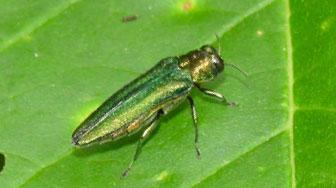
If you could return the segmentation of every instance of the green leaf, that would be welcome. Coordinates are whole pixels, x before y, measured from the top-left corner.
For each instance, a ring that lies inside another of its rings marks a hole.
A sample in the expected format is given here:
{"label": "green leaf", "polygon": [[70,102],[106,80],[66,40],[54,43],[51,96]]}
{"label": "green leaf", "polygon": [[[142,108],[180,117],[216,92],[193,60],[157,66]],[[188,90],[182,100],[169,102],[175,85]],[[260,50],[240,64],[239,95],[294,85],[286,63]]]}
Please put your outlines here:
{"label": "green leaf", "polygon": [[335,46],[336,40],[336,3],[331,1],[315,2],[309,2],[293,1],[291,6],[297,11],[293,11],[291,23],[293,26],[292,32],[293,44],[293,56],[295,77],[294,90],[295,111],[294,116],[294,129],[295,173],[298,187],[336,187],[336,163],[335,159],[336,153],[336,144],[335,140],[336,136],[336,102],[335,98],[336,86],[336,79],[335,75],[336,71],[336,66],[335,62],[336,56],[336,50]]}
{"label": "green leaf", "polygon": [[[0,5],[0,156],[5,155],[0,161],[0,187],[9,187],[193,187],[283,187],[330,186],[335,185],[335,119],[335,57],[335,8],[331,2],[302,2],[298,0],[242,0],[238,1],[222,0],[182,0],[160,1],[150,0],[138,1],[124,0],[82,1],[78,0],[48,1],[44,0],[28,1],[1,0]],[[120,175],[127,166],[135,151],[137,135],[115,142],[83,149],[75,149],[71,144],[71,133],[86,116],[114,92],[147,70],[164,57],[180,55],[206,44],[217,46],[216,33],[220,38],[222,55],[225,61],[237,65],[250,75],[245,79],[240,73],[229,67],[214,82],[203,85],[224,94],[231,101],[238,102],[239,107],[228,107],[203,95],[197,91],[192,92],[199,117],[201,160],[196,159],[193,145],[194,133],[189,106],[185,103],[160,121],[160,127],[145,145],[140,156],[127,178],[120,179]],[[123,17],[137,15],[138,19],[128,22],[122,22]]]}

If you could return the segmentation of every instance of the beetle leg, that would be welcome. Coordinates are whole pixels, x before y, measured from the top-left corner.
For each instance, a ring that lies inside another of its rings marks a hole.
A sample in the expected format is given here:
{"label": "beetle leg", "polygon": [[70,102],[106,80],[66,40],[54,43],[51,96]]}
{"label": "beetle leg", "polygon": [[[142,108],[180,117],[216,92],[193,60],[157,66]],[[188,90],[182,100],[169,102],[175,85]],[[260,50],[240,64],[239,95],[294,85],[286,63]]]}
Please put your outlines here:
{"label": "beetle leg", "polygon": [[149,125],[144,131],[138,142],[136,150],[132,160],[129,164],[127,169],[123,172],[122,177],[123,177],[127,176],[129,171],[130,171],[133,164],[137,159],[141,151],[143,143],[155,129],[157,127],[158,123],[158,121],[157,121],[162,113],[164,112],[160,111],[159,111],[155,117],[149,124]]}
{"label": "beetle leg", "polygon": [[227,105],[231,106],[235,106],[238,105],[234,102],[228,102],[228,100],[221,94],[209,89],[204,88],[197,84],[194,85],[199,89],[199,90],[205,94],[210,96],[213,97],[214,97],[222,101]]}
{"label": "beetle leg", "polygon": [[199,130],[198,132],[197,116],[196,110],[193,99],[191,98],[193,97],[187,96],[187,98],[189,102],[191,109],[193,121],[194,126],[195,130],[195,138],[194,143],[196,151],[197,157],[200,158],[200,151],[198,143],[198,136]]}

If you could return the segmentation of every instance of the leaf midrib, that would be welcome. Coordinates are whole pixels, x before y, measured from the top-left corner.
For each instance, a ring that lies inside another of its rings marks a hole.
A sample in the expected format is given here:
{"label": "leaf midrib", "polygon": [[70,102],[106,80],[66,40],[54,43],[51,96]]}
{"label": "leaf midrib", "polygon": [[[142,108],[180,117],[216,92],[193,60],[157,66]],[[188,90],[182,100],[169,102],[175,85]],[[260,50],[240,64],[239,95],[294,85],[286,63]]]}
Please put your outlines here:
{"label": "leaf midrib", "polygon": [[293,51],[292,44],[290,19],[291,13],[290,8],[290,4],[289,0],[285,0],[286,23],[287,28],[286,32],[287,44],[287,60],[288,86],[288,118],[287,127],[289,131],[290,157],[289,155],[290,160],[291,172],[291,184],[293,188],[297,187],[296,186],[295,169],[295,160],[294,139],[294,114],[296,109],[294,101],[294,90],[293,92],[294,80],[293,59]]}

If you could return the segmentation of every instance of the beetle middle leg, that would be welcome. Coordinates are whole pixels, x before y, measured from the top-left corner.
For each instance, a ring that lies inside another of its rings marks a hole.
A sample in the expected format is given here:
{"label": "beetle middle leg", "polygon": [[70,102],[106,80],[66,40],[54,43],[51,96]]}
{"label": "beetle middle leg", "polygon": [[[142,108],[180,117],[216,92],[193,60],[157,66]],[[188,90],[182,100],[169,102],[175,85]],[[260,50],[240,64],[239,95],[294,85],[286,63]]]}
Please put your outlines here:
{"label": "beetle middle leg", "polygon": [[197,84],[194,85],[199,89],[199,90],[205,94],[210,96],[213,97],[214,97],[222,101],[227,105],[231,106],[235,106],[238,105],[234,102],[230,102],[221,94],[209,89],[204,88]]}
{"label": "beetle middle leg", "polygon": [[194,143],[196,151],[197,157],[200,158],[200,151],[198,143],[198,139],[199,135],[198,137],[199,130],[198,132],[197,116],[196,110],[193,99],[191,98],[193,97],[187,96],[187,98],[189,102],[191,109],[193,121],[194,126],[195,130],[195,138]]}
{"label": "beetle middle leg", "polygon": [[137,159],[141,151],[142,147],[142,146],[144,142],[150,135],[155,129],[156,128],[158,124],[158,121],[159,117],[164,113],[161,111],[162,110],[158,111],[155,117],[150,121],[149,125],[143,132],[138,142],[136,150],[132,160],[129,164],[127,169],[123,172],[122,177],[123,177],[127,176],[129,171],[130,171],[133,164]]}

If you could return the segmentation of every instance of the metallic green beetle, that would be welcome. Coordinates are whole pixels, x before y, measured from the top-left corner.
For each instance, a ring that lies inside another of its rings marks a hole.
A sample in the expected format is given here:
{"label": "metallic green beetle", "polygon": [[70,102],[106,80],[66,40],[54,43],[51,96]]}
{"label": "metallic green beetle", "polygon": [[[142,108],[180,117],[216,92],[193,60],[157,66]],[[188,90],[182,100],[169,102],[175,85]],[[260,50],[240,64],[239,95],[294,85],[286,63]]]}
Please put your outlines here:
{"label": "metallic green beetle", "polygon": [[213,80],[224,68],[224,63],[218,52],[211,46],[206,45],[198,49],[178,57],[169,57],[162,60],[155,66],[147,72],[140,76],[118,91],[109,98],[88,117],[81,124],[74,132],[72,136],[72,141],[75,146],[84,146],[96,143],[102,143],[108,141],[113,141],[134,133],[143,129],[142,135],[138,142],[137,148],[132,160],[122,176],[126,176],[140,153],[142,145],[144,141],[156,127],[160,117],[168,113],[186,99],[189,101],[192,111],[193,122],[195,127],[195,147],[197,156],[200,156],[200,151],[198,145],[198,129],[196,112],[193,100],[189,94],[194,87],[206,94],[217,98],[229,105],[233,105],[235,103],[229,103],[224,96],[209,89],[202,88],[199,84]]}

